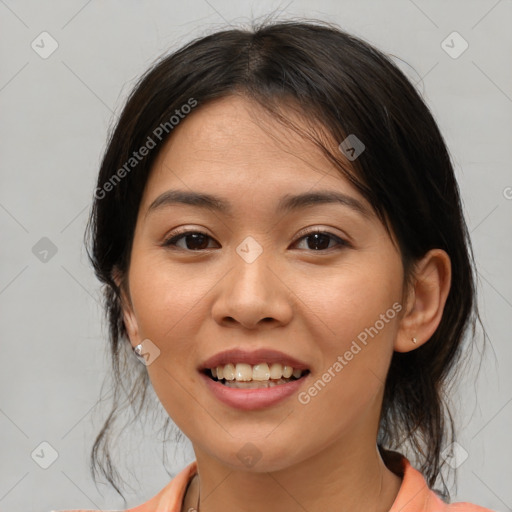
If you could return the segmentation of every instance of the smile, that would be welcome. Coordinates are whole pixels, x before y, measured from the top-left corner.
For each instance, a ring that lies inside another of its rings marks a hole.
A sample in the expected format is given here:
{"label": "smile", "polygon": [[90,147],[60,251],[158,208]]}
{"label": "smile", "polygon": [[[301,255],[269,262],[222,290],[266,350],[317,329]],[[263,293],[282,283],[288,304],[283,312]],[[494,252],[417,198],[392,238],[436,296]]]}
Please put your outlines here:
{"label": "smile", "polygon": [[245,363],[230,363],[207,369],[206,374],[216,381],[230,388],[247,389],[266,388],[284,384],[300,378],[309,371],[307,370],[296,369],[291,366],[278,363],[263,363],[252,365]]}
{"label": "smile", "polygon": [[277,379],[240,381],[235,380],[229,381],[224,378],[220,380],[212,375],[209,369],[199,373],[207,389],[219,400],[225,404],[233,408],[247,411],[269,407],[277,404],[294,394],[298,393],[308,380],[309,370],[301,371],[301,376],[297,378],[292,375],[290,378],[281,378]]}

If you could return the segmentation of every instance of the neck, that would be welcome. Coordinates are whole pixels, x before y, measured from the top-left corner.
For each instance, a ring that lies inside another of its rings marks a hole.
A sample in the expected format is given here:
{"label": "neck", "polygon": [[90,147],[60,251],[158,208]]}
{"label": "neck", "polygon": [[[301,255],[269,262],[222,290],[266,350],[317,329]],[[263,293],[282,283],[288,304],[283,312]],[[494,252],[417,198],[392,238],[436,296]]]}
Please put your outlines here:
{"label": "neck", "polygon": [[226,466],[196,450],[199,477],[194,480],[187,497],[187,506],[195,509],[200,490],[201,501],[198,512],[224,512],[228,510],[279,512],[286,510],[306,510],[310,512],[333,510],[340,512],[387,512],[391,507],[401,485],[401,479],[386,467],[376,446],[354,450],[354,445],[344,442],[328,446],[325,450],[308,459],[282,470],[269,472],[238,471]]}

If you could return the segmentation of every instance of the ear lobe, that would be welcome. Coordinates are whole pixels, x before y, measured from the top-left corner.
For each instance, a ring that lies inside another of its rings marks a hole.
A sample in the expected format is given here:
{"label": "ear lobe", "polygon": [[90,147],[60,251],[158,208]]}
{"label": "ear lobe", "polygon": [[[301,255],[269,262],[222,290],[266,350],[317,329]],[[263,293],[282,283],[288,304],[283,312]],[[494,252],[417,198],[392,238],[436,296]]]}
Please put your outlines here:
{"label": "ear lobe", "polygon": [[417,348],[427,342],[435,332],[441,320],[451,284],[451,264],[449,256],[443,249],[432,249],[417,263],[413,281],[409,290],[406,312],[401,319],[400,325],[394,345],[394,350],[398,352],[408,352]]}
{"label": "ear lobe", "polygon": [[140,339],[138,329],[138,325],[135,316],[133,312],[130,308],[123,306],[123,318],[125,327],[132,346],[134,347],[140,343]]}
{"label": "ear lobe", "polygon": [[118,287],[120,292],[122,313],[124,325],[132,346],[134,347],[141,342],[140,340],[137,321],[134,314],[131,301],[125,288],[125,285],[121,271],[115,266],[112,272],[112,278]]}

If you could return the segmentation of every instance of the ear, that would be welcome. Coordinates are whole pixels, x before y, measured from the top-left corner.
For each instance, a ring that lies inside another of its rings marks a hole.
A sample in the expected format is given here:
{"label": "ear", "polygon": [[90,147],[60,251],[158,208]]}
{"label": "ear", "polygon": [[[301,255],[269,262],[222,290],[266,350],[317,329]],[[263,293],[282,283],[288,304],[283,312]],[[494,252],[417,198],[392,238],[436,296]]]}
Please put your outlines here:
{"label": "ear", "polygon": [[406,308],[401,320],[394,346],[394,350],[398,352],[408,352],[417,348],[428,341],[436,330],[441,320],[451,284],[451,262],[447,253],[440,249],[431,249],[416,265],[413,280],[407,292]]}
{"label": "ear", "polygon": [[116,266],[112,272],[112,277],[120,291],[121,299],[121,304],[124,324],[132,347],[136,346],[140,343],[140,339],[137,321],[136,320],[126,280],[123,278],[123,274]]}

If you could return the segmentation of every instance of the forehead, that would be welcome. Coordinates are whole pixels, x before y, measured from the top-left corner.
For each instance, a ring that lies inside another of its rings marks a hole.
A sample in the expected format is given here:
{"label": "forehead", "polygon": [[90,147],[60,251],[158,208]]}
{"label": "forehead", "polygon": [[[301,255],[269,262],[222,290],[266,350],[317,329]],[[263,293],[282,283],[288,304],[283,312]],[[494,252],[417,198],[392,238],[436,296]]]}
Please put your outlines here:
{"label": "forehead", "polygon": [[[210,192],[239,201],[259,198],[282,197],[284,193],[297,194],[318,189],[336,191],[351,195],[364,204],[364,199],[315,144],[281,123],[257,104],[240,96],[229,96],[198,107],[176,126],[154,163],[146,188],[143,202],[146,209],[157,196],[168,189]],[[307,129],[302,118],[293,111],[285,110],[284,114],[302,128]]]}

